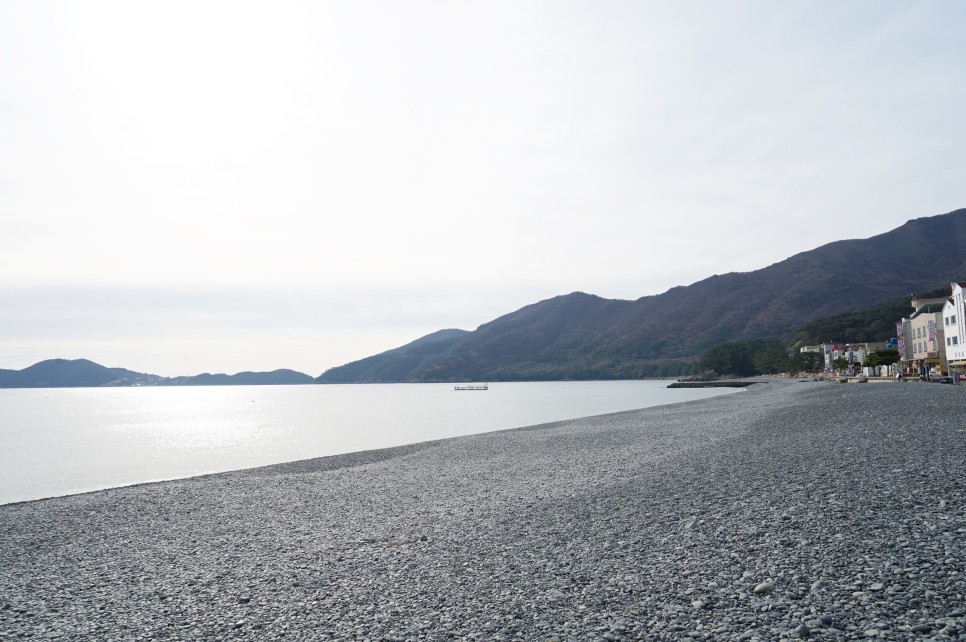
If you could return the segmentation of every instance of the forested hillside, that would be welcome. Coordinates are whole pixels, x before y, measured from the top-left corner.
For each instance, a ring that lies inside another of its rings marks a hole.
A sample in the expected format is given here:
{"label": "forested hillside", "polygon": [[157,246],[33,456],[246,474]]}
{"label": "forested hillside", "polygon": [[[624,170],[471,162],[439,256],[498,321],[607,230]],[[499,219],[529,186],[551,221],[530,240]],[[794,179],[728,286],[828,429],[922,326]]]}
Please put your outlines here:
{"label": "forested hillside", "polygon": [[[399,349],[382,355],[378,376],[357,362],[326,371],[318,380],[322,382],[504,380],[631,378],[689,373],[698,370],[697,360],[709,347],[735,340],[785,339],[815,319],[879,305],[966,278],[966,209],[947,214],[913,220],[894,230],[868,239],[838,241],[753,272],[717,275],[690,285],[633,301],[613,300],[578,292],[538,302],[494,320],[462,336],[451,335],[433,347],[433,354],[413,355],[410,350]],[[832,329],[826,326],[808,329],[813,334]]]}

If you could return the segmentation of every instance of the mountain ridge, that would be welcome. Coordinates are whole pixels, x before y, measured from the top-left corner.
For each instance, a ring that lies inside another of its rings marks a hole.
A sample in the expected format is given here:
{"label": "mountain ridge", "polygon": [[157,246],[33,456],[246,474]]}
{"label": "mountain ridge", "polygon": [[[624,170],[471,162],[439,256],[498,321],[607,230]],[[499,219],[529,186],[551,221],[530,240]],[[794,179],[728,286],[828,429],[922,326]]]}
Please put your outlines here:
{"label": "mountain ridge", "polygon": [[[786,337],[812,319],[877,305],[909,293],[931,289],[966,277],[966,208],[939,215],[913,219],[895,229],[864,239],[837,240],[754,271],[713,275],[687,286],[676,286],[660,294],[644,296],[632,301],[613,299],[577,292],[547,299],[502,316],[452,340],[439,355],[415,364],[400,361],[394,350],[328,370],[316,380],[323,382],[363,383],[373,381],[422,382],[438,381],[633,378],[682,374],[696,369],[696,360],[703,351],[724,341]],[[374,378],[374,368],[395,378]]]}
{"label": "mountain ridge", "polygon": [[21,370],[0,369],[0,388],[49,388],[94,387],[161,386],[240,385],[289,385],[313,383],[314,379],[309,375],[292,370],[282,369],[269,372],[243,372],[233,375],[204,373],[199,375],[168,378],[157,375],[136,372],[121,368],[110,368],[86,359],[71,360],[57,358],[41,361]]}
{"label": "mountain ridge", "polygon": [[[470,332],[458,329],[445,329],[431,333],[402,346],[344,365],[337,373],[333,373],[324,383],[353,383],[360,378],[365,378],[367,383],[391,383],[398,382],[400,376],[405,376],[414,371],[418,371],[423,365],[444,354],[453,344]],[[315,380],[321,383],[324,374]]]}
{"label": "mountain ridge", "polygon": [[632,300],[610,299],[579,291],[536,302],[480,325],[476,330],[446,329],[433,332],[404,345],[327,370],[317,378],[291,370],[210,374],[169,378],[117,368],[109,368],[85,359],[49,359],[20,370],[0,369],[0,388],[171,385],[254,385],[318,383],[370,383],[642,378],[685,374],[697,370],[697,359],[704,350],[729,340],[785,338],[815,319],[870,307],[966,278],[966,208],[944,214],[913,219],[893,230],[864,239],[837,240],[754,271],[716,274],[688,285]]}

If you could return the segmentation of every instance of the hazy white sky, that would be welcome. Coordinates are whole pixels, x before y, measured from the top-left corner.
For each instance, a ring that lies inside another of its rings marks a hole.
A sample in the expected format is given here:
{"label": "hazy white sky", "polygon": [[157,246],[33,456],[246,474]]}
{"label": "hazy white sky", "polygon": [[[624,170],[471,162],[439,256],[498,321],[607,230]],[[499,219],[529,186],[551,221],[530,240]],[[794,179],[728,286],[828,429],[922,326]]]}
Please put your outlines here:
{"label": "hazy white sky", "polygon": [[577,290],[630,300],[719,273],[753,270],[837,239],[870,237],[913,219],[966,206],[962,155],[966,145],[966,4],[958,1],[506,2],[130,2],[0,1],[0,368],[21,368],[48,357],[89,358],[99,363],[167,375],[293,368],[312,374],[407,342],[444,326],[469,329],[534,301]]}

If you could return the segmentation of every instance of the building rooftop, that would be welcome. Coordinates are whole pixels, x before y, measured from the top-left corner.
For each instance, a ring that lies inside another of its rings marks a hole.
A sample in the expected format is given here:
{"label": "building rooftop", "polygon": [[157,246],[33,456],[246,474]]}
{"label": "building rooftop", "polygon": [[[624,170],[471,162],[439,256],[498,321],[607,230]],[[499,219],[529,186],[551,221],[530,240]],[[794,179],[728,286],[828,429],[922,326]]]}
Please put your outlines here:
{"label": "building rooftop", "polygon": [[917,308],[916,311],[911,314],[910,319],[913,319],[923,314],[942,312],[945,304],[945,299],[940,303],[930,303]]}

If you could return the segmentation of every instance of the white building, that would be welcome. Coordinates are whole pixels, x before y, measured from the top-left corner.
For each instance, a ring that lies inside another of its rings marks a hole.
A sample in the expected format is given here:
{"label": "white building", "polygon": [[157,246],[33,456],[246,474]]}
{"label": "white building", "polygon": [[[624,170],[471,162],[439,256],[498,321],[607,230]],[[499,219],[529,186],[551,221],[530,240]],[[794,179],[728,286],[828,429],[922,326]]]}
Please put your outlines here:
{"label": "white building", "polygon": [[[849,369],[856,369],[865,362],[868,355],[886,347],[885,343],[878,342],[874,343],[826,343],[819,346],[824,356],[825,367],[826,371],[831,371],[836,369],[833,364],[839,358],[845,359],[849,365]],[[802,352],[806,351],[803,347]]]}
{"label": "white building", "polygon": [[964,310],[964,290],[966,283],[954,281],[951,285],[951,295],[945,303],[942,313],[945,339],[944,340],[947,359],[950,367],[962,373],[966,368],[966,322],[966,310]]}

